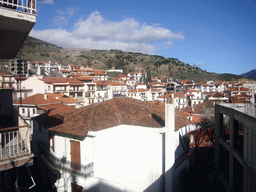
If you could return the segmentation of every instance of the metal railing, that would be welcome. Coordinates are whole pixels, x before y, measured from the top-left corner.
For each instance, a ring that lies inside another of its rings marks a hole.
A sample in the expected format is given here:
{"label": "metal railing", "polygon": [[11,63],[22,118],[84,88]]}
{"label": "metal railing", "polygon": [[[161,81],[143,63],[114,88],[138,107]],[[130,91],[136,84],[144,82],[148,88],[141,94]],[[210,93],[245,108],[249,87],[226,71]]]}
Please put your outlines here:
{"label": "metal railing", "polygon": [[94,169],[94,165],[93,162],[90,163],[86,165],[80,164],[79,164],[66,160],[66,158],[58,158],[51,152],[45,148],[40,144],[37,144],[41,155],[46,159],[51,166],[59,170],[64,170],[72,174],[79,175],[84,177],[93,176]]}
{"label": "metal railing", "polygon": [[35,14],[36,12],[36,0],[0,0],[0,6],[1,6],[12,9],[17,10],[22,12],[26,12],[31,14]]}
{"label": "metal railing", "polygon": [[6,128],[0,129],[0,160],[3,160],[16,157],[30,154],[30,132],[28,127],[26,126],[27,127],[13,128]]}

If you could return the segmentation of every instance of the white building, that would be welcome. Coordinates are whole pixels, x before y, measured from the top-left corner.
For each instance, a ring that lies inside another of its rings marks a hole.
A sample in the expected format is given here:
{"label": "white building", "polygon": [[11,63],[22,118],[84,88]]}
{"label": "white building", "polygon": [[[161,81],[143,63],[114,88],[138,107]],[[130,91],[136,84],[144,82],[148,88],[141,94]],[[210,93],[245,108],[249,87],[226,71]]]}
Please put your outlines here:
{"label": "white building", "polygon": [[[50,138],[45,131],[46,141],[45,142],[46,149],[49,142],[47,140],[50,139],[50,147],[54,152],[47,152],[49,160],[54,158],[54,164],[55,168],[61,170],[62,176],[56,183],[58,191],[66,191],[70,192],[76,189],[94,191],[162,191],[160,190],[173,191],[179,191],[179,175],[184,169],[188,167],[188,162],[185,156],[187,151],[181,138],[190,131],[196,127],[190,125],[185,114],[184,119],[175,118],[174,104],[167,104],[165,109],[163,105],[156,105],[149,103],[127,98],[118,98],[85,107],[58,115],[56,118],[62,117],[62,121],[59,125],[52,127],[46,127],[50,134]],[[40,122],[47,122],[47,118],[39,117],[34,122],[34,127],[39,127]],[[42,138],[42,131],[38,131],[38,137]],[[62,162],[63,166],[57,166]],[[50,161],[46,158],[46,163]],[[53,119],[55,116],[48,117]]]}
{"label": "white building", "polygon": [[49,76],[51,72],[56,73],[56,72],[61,70],[61,64],[56,63],[58,62],[44,61],[34,61],[36,62],[31,62],[31,69],[35,69],[37,75],[44,75]]}

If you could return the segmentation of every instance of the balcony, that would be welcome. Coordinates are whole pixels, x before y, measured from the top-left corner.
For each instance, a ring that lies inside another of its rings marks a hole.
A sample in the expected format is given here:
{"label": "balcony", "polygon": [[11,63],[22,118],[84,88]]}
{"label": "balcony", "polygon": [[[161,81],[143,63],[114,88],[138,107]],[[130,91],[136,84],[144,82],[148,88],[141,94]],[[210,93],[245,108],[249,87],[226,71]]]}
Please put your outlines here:
{"label": "balcony", "polygon": [[36,14],[35,16],[36,8],[36,0],[0,0],[0,32],[1,36],[0,43],[0,59],[14,59],[28,35],[36,22]]}
{"label": "balcony", "polygon": [[84,89],[78,89],[80,90],[74,89],[69,89],[70,92],[84,92]]}
{"label": "balcony", "polygon": [[40,152],[40,157],[51,167],[58,170],[63,170],[68,172],[74,175],[85,177],[93,176],[94,169],[94,165],[93,162],[90,163],[86,165],[76,164],[70,161],[67,161],[66,158],[58,158],[50,151],[45,148],[40,144],[38,144],[38,148]]}
{"label": "balcony", "polygon": [[30,131],[28,126],[19,126],[21,127],[1,128],[0,131],[0,171],[12,168],[15,166],[17,167],[29,162],[33,161],[32,158],[31,154],[30,141]]}

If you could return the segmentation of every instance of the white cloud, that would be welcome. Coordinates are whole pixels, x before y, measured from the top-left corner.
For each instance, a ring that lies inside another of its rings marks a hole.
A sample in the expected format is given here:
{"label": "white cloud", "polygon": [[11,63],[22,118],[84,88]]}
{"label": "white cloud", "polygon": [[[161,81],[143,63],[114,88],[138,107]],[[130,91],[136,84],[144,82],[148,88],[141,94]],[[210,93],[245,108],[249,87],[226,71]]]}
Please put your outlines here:
{"label": "white cloud", "polygon": [[44,0],[37,3],[41,4],[39,3],[44,4],[54,4],[53,0]]}
{"label": "white cloud", "polygon": [[[152,53],[159,49],[169,49],[173,46],[173,42],[176,41],[183,40],[184,38],[182,32],[177,33],[173,33],[168,29],[155,25],[152,26],[145,23],[141,24],[132,18],[123,20],[119,22],[105,20],[99,12],[95,11],[88,18],[84,19],[80,18],[78,22],[74,24],[74,30],[70,32],[62,28],[57,29],[37,30],[32,30],[31,35],[35,37],[55,44],[59,46],[66,47],[76,47],[94,49],[120,49],[126,51],[131,51],[147,53]],[[70,13],[64,12],[59,12],[58,18],[55,19],[62,23],[61,27],[62,26],[66,26],[65,22],[76,12],[71,7]]]}

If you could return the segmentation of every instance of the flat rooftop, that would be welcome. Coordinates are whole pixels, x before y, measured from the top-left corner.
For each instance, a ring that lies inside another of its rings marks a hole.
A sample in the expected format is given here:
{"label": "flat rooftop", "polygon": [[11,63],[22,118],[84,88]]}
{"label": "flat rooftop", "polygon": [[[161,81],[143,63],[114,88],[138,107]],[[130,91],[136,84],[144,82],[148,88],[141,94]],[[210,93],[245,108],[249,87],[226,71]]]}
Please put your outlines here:
{"label": "flat rooftop", "polygon": [[256,118],[256,108],[254,104],[250,104],[246,103],[245,104],[235,103],[221,103],[223,104],[218,104],[218,105],[229,108],[236,110],[242,113],[244,113],[248,115]]}

